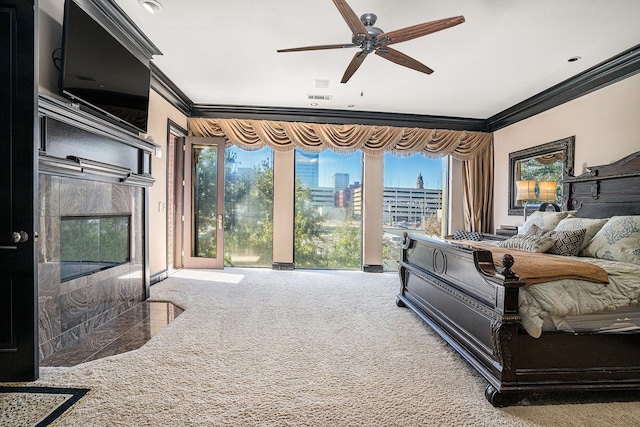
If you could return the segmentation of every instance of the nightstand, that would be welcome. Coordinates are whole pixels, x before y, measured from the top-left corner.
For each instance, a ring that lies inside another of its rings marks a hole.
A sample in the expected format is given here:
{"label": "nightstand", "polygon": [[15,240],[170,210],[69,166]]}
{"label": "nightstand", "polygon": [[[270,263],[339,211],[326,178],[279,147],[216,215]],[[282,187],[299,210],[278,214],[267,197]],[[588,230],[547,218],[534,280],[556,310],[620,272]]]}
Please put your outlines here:
{"label": "nightstand", "polygon": [[495,229],[495,234],[500,236],[504,236],[505,239],[513,236],[518,234],[518,227],[516,226],[500,226],[502,227]]}
{"label": "nightstand", "polygon": [[486,240],[501,241],[506,240],[511,237],[511,235],[493,234],[483,233],[483,237],[485,241]]}

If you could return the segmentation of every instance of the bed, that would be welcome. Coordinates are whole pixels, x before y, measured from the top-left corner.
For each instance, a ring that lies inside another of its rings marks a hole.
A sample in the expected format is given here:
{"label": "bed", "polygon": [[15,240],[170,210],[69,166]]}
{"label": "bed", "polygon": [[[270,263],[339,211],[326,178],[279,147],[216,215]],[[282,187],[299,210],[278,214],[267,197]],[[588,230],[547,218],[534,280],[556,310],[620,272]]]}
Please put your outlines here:
{"label": "bed", "polygon": [[[563,204],[569,210],[558,213],[564,218],[546,230],[555,230],[565,223],[586,222],[602,222],[601,227],[579,243],[579,251],[569,256],[535,252],[537,271],[561,275],[532,279],[526,265],[533,264],[520,249],[498,248],[495,242],[467,242],[431,238],[405,233],[399,268],[401,287],[396,302],[397,306],[410,308],[440,335],[489,382],[484,396],[495,407],[508,406],[533,393],[549,392],[620,390],[640,390],[640,261],[640,245],[627,238],[622,259],[616,250],[602,245],[603,239],[617,232],[619,237],[622,217],[630,239],[640,236],[640,151],[611,164],[589,168],[587,173],[577,176],[567,176],[563,181]],[[615,288],[623,288],[627,295],[610,297],[617,302],[576,303],[564,298],[577,289],[595,289],[597,293],[614,293]],[[567,312],[555,314],[537,299],[546,289],[554,287],[559,294],[547,299],[563,301],[560,305],[569,307]],[[602,282],[602,276],[589,271],[586,278],[574,277],[581,265],[593,265],[606,271],[616,266],[626,271],[624,280],[619,272],[607,271]],[[538,217],[551,218],[545,211]],[[571,265],[573,261],[585,264]]]}

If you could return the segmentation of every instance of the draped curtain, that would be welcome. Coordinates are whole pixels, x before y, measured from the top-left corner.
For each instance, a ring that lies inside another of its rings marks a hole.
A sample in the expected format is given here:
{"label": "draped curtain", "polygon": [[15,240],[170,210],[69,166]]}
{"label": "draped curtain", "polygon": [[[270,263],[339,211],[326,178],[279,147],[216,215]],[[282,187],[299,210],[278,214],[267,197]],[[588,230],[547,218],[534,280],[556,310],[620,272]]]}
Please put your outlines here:
{"label": "draped curtain", "polygon": [[493,215],[492,211],[493,201],[493,187],[494,167],[493,144],[488,144],[484,151],[475,158],[463,161],[463,204],[465,229],[486,233],[493,233]]}
{"label": "draped curtain", "polygon": [[404,128],[387,126],[341,125],[257,120],[195,118],[189,118],[188,123],[189,135],[199,137],[224,137],[232,144],[247,150],[258,150],[266,145],[276,151],[289,151],[297,148],[309,153],[318,153],[328,149],[345,154],[352,153],[359,150],[370,155],[381,155],[388,152],[401,157],[407,157],[418,153],[433,159],[449,156],[465,162],[463,177],[463,191],[465,202],[465,228],[472,231],[490,232],[491,228],[493,189],[493,138],[492,133],[418,128]]}
{"label": "draped curtain", "polygon": [[288,151],[298,148],[306,152],[316,153],[329,149],[339,153],[352,153],[358,150],[370,155],[380,155],[388,151],[397,156],[408,156],[418,153],[430,158],[441,158],[449,155],[460,160],[473,159],[492,142],[492,133],[418,128],[405,128],[385,126],[339,125],[258,120],[189,118],[189,135],[204,137],[224,137],[232,144],[247,150],[258,150],[266,145],[276,151]]}

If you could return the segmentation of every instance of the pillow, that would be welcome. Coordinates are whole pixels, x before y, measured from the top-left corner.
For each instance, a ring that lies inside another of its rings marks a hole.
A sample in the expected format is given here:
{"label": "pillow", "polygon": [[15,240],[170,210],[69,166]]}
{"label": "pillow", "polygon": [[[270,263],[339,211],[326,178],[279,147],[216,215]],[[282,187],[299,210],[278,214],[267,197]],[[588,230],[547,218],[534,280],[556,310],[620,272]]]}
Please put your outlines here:
{"label": "pillow", "polygon": [[547,230],[545,230],[541,228],[534,223],[533,225],[532,223],[528,230],[525,234],[527,236],[539,236],[544,234]]}
{"label": "pillow", "polygon": [[506,248],[517,249],[532,252],[545,252],[550,249],[554,242],[552,239],[544,235],[539,236],[529,235],[517,235],[498,243],[498,246]]}
{"label": "pillow", "polygon": [[535,224],[531,224],[527,234],[521,237],[542,237],[551,239],[552,243],[551,247],[547,250],[545,252],[558,255],[569,256],[577,256],[581,248],[585,237],[586,231],[585,229],[561,231],[553,230],[545,230],[539,227]]}
{"label": "pillow", "polygon": [[582,244],[585,239],[586,229],[579,229],[577,230],[571,230],[563,231],[553,230],[544,232],[544,236],[551,238],[553,242],[552,246],[546,251],[548,253],[566,256],[577,256],[582,248]]}
{"label": "pillow", "polygon": [[457,230],[454,234],[452,238],[452,239],[457,240],[468,240],[479,241],[483,240],[483,236],[482,233],[476,232],[470,232],[462,230]]}
{"label": "pillow", "polygon": [[632,263],[640,265],[640,216],[612,216],[596,234],[582,251],[583,255],[603,259]]}
{"label": "pillow", "polygon": [[526,234],[533,223],[545,230],[553,230],[558,224],[561,220],[568,216],[569,212],[567,211],[556,212],[554,211],[534,211],[529,217],[522,227],[522,234]]}
{"label": "pillow", "polygon": [[569,216],[566,218],[561,220],[555,228],[556,231],[565,231],[582,229],[586,230],[581,249],[584,249],[595,235],[603,226],[607,221],[607,219],[601,219],[579,218]]}

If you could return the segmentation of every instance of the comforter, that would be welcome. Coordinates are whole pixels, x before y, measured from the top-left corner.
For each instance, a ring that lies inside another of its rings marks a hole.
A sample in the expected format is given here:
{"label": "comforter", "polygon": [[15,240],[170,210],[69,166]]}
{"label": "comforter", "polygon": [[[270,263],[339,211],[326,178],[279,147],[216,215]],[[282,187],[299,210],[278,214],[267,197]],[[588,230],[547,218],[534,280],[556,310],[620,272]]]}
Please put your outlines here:
{"label": "comforter", "polygon": [[521,323],[527,332],[534,337],[540,337],[544,320],[549,316],[554,316],[558,317],[589,314],[627,307],[638,304],[640,297],[640,265],[585,257],[564,257],[548,254],[549,257],[556,257],[564,259],[574,259],[602,267],[608,274],[609,284],[605,286],[599,283],[569,279],[564,279],[535,285],[519,289],[519,312],[521,319]]}

